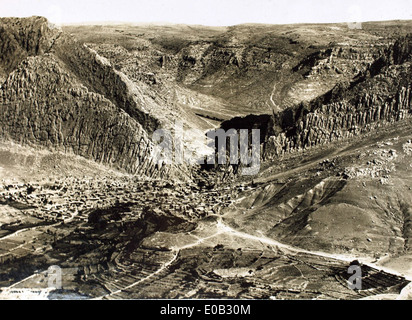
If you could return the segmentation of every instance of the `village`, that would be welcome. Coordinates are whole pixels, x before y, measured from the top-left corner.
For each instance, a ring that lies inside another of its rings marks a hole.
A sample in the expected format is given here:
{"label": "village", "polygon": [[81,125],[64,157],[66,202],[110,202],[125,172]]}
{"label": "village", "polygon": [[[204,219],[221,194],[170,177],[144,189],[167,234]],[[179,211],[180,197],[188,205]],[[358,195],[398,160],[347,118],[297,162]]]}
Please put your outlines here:
{"label": "village", "polygon": [[[26,184],[20,183],[8,185],[0,185],[0,204],[7,205],[21,210],[23,214],[42,220],[50,222],[69,222],[76,218],[86,222],[91,210],[101,208],[109,208],[114,205],[124,203],[132,203],[142,208],[149,206],[157,210],[163,211],[187,219],[196,219],[213,214],[218,214],[220,210],[230,204],[232,198],[238,189],[226,187],[222,191],[198,187],[194,184],[173,183],[160,180],[140,180],[128,177],[121,179],[112,180],[108,178],[90,178],[86,177],[82,179],[69,176],[64,179],[55,180],[51,182],[42,182]],[[0,222],[2,230],[8,225]],[[127,214],[124,219],[128,219]]]}

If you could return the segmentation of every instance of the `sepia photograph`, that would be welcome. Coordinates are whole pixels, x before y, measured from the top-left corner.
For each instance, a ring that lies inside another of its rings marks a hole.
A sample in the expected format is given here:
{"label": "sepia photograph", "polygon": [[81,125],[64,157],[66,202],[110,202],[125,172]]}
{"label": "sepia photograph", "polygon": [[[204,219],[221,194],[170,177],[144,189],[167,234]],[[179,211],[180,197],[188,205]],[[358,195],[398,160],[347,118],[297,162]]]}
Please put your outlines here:
{"label": "sepia photograph", "polygon": [[154,316],[174,315],[178,318],[220,315],[256,316],[259,308],[253,302],[275,303],[279,300],[412,300],[412,0],[376,1],[326,0],[120,0],[116,1],[78,0],[0,0],[0,300],[119,300],[157,302],[148,308]]}

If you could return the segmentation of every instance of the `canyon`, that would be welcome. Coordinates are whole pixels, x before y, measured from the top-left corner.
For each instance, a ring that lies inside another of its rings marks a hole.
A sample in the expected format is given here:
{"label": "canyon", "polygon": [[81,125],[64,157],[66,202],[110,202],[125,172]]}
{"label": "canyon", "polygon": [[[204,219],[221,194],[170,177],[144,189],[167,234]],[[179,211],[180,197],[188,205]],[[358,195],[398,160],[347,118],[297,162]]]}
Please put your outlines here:
{"label": "canyon", "polygon": [[[411,21],[364,22],[361,29],[350,29],[347,24],[245,25],[222,27],[123,24],[55,26],[42,17],[0,19],[0,299],[9,298],[16,294],[26,297],[27,290],[39,290],[49,299],[233,298],[238,299],[410,299],[412,218],[411,131]],[[174,130],[177,120],[190,133],[181,137],[186,152],[194,158],[207,152],[197,142],[213,129],[260,129],[261,170],[255,176],[245,176],[236,164],[214,165],[159,163],[152,154],[156,144],[152,134],[159,129]],[[49,290],[47,269],[54,264],[63,270],[62,288]],[[363,288],[355,290],[348,287],[348,267],[356,265],[361,267]]]}

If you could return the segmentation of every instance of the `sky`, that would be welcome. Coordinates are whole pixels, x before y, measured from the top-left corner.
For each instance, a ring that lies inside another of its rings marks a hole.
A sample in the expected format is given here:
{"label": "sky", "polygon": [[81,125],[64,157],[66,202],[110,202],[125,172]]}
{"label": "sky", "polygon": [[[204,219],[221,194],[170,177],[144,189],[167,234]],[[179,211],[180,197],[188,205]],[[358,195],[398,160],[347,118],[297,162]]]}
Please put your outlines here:
{"label": "sky", "polygon": [[403,20],[412,19],[412,0],[200,0],[81,0],[0,0],[0,17],[25,17],[35,15],[46,16],[52,23],[61,24],[96,22],[166,23],[198,24],[212,26],[226,26],[244,23],[267,23],[272,24],[305,23],[358,22],[370,21],[393,20],[399,19]]}

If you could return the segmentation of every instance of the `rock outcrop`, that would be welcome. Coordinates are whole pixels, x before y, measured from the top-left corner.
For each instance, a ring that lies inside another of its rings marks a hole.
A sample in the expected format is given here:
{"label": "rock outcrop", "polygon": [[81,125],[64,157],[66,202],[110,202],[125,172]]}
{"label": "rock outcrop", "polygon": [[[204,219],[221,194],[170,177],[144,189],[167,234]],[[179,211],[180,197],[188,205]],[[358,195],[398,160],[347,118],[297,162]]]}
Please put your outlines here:
{"label": "rock outcrop", "polygon": [[4,18],[0,19],[0,82],[3,82],[8,74],[24,59],[28,56],[42,54],[48,51],[61,31],[55,28],[50,27],[46,19],[42,17],[33,17],[29,19],[9,18]]}
{"label": "rock outcrop", "polygon": [[22,62],[18,68],[10,74],[1,91],[0,100],[2,111],[0,115],[0,135],[23,144],[38,145],[66,152],[71,152],[102,163],[113,165],[128,172],[150,176],[155,176],[159,170],[150,159],[150,153],[153,146],[146,132],[138,122],[116,106],[108,99],[101,95],[90,91],[80,83],[76,82],[70,74],[64,70],[64,66],[50,54],[40,56],[30,57]]}
{"label": "rock outcrop", "polygon": [[3,79],[0,88],[0,136],[27,145],[47,147],[49,149],[73,153],[130,173],[153,177],[182,176],[180,173],[172,174],[173,168],[159,167],[151,157],[153,146],[149,136],[160,125],[160,121],[146,111],[143,94],[130,81],[125,75],[115,70],[107,60],[60,30],[49,25],[46,19],[40,17],[0,19],[0,49],[2,53],[0,60],[0,75]]}
{"label": "rock outcrop", "polygon": [[[251,113],[259,114],[282,110],[304,101],[310,101],[332,89],[336,83],[350,80],[360,72],[364,71],[394,42],[395,38],[410,31],[410,21],[384,23],[364,23],[361,30],[350,30],[347,24],[263,25],[242,25],[213,28],[198,26],[175,25],[171,26],[132,26],[128,25],[106,26],[68,26],[64,29],[108,59],[131,80],[143,82],[151,89],[157,90],[170,84],[191,90],[190,99],[195,99],[199,93],[214,101],[199,114],[225,120],[231,118],[220,115],[216,117],[217,113],[235,116],[245,116]],[[166,98],[169,90],[162,90],[159,95]],[[177,90],[179,96],[183,93]]]}
{"label": "rock outcrop", "polygon": [[331,91],[307,104],[302,104],[295,108],[288,109],[276,116],[274,121],[277,125],[277,129],[282,128],[282,131],[267,138],[264,154],[268,158],[281,155],[285,152],[292,152],[342,139],[349,138],[382,126],[402,120],[411,116],[412,85],[411,80],[411,49],[412,35],[400,39],[378,59],[364,72],[360,74],[351,81],[339,83]]}
{"label": "rock outcrop", "polygon": [[143,95],[139,90],[139,88],[135,87],[125,75],[115,70],[109,61],[84,45],[79,43],[69,35],[65,34],[57,39],[52,51],[59,59],[65,63],[66,67],[92,91],[103,95],[119,108],[123,110],[142,125],[148,133],[152,133],[156,128],[160,126],[160,122],[145,110],[145,103]]}
{"label": "rock outcrop", "polygon": [[[267,158],[353,136],[409,116],[411,95],[411,62],[410,35],[386,49],[393,39],[382,37],[383,31],[374,36],[366,31],[348,36],[343,43],[334,42],[345,30],[340,26],[333,33],[328,26],[313,25],[289,30],[281,26],[238,26],[216,30],[191,28],[192,35],[177,32],[177,39],[163,35],[155,38],[130,34],[133,43],[118,44],[113,38],[113,30],[108,27],[109,44],[92,37],[89,45],[77,38],[84,30],[74,36],[51,25],[43,17],[0,19],[0,76],[1,136],[23,143],[71,152],[134,173],[152,176],[163,175],[165,170],[157,167],[149,157],[152,144],[149,137],[158,128],[172,129],[175,120],[182,121],[185,127],[199,129],[200,134],[218,124],[219,120],[241,115],[269,113],[278,109],[282,113],[233,119],[222,124],[236,129],[261,127],[262,155]],[[303,91],[314,90],[308,97],[315,96],[338,81],[333,89],[317,98],[286,109]],[[312,46],[316,39],[306,33],[308,28],[333,40],[322,39],[318,44]],[[320,83],[319,87],[307,88],[312,83]],[[257,29],[262,37],[254,36]]]}

